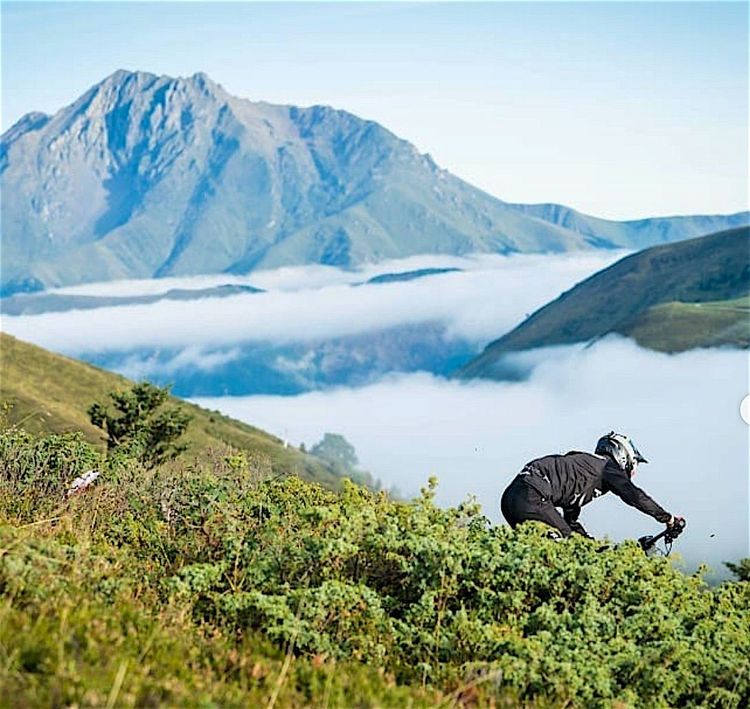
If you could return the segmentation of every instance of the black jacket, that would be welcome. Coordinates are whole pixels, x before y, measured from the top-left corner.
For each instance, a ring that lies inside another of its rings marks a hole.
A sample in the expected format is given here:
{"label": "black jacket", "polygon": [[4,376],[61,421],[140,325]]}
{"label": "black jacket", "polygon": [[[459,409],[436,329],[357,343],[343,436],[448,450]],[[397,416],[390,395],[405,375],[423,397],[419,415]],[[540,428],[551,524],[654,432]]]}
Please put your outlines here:
{"label": "black jacket", "polygon": [[576,522],[580,513],[581,507],[593,499],[611,491],[619,497],[627,504],[663,523],[668,523],[672,516],[642,490],[632,483],[627,473],[623,471],[608,457],[581,452],[570,452],[564,455],[549,455],[529,462],[521,472],[527,483],[536,489],[554,505],[563,509],[563,515],[566,521],[573,526]]}

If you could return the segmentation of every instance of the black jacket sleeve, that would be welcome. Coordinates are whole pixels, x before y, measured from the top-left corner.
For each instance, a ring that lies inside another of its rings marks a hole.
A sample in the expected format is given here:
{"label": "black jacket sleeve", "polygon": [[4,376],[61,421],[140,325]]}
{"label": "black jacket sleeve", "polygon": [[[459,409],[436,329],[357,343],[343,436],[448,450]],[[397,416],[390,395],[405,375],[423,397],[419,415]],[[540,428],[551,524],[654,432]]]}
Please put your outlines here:
{"label": "black jacket sleeve", "polygon": [[603,481],[608,489],[612,491],[627,504],[652,517],[662,523],[668,523],[672,515],[667,512],[640,488],[634,485],[626,473],[612,465],[607,465],[603,472]]}

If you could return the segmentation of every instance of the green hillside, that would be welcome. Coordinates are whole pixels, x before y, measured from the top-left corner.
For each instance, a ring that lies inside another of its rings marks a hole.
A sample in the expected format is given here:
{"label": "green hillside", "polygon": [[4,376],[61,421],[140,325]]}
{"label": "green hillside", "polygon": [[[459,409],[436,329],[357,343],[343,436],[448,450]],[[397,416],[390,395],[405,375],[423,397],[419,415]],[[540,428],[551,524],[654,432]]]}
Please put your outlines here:
{"label": "green hillside", "polygon": [[[34,433],[58,433],[81,430],[89,441],[103,448],[105,444],[102,431],[91,424],[86,413],[88,407],[95,401],[105,399],[109,391],[126,388],[133,383],[120,376],[78,361],[61,356],[24,342],[0,332],[0,401],[10,403],[9,422]],[[209,449],[224,449],[228,446],[246,450],[264,460],[273,474],[291,473],[336,489],[342,480],[326,463],[291,447],[285,447],[283,441],[263,431],[215,412],[176,399],[193,417],[185,436],[188,448],[184,455],[188,459]]]}
{"label": "green hillside", "polygon": [[729,346],[747,348],[750,343],[750,318],[747,296],[750,291],[750,228],[742,227],[686,241],[650,248],[630,256],[595,274],[534,313],[516,328],[487,346],[484,352],[460,370],[460,377],[493,376],[500,358],[507,353],[547,346],[587,342],[614,332],[631,337],[644,347],[665,352],[677,352],[698,347]]}
{"label": "green hillside", "polygon": [[[300,468],[312,478],[321,471],[303,466],[310,461],[265,433],[191,406],[194,417],[190,442],[194,453],[152,468],[127,453],[106,458],[78,432],[36,436],[17,427],[0,426],[0,707],[196,707],[339,708],[422,707],[550,709],[554,707],[742,707],[750,702],[750,584],[742,580],[709,587],[698,574],[684,575],[665,557],[648,557],[634,541],[607,548],[581,535],[558,543],[540,523],[492,526],[473,500],[448,510],[435,505],[436,481],[431,479],[418,498],[406,503],[344,481],[338,494],[294,476],[270,477],[262,456],[200,456],[201,446],[237,442],[274,460],[275,470]],[[10,418],[41,431],[87,426],[83,406],[126,380],[2,336],[2,397],[16,400]],[[102,475],[87,488],[70,495],[70,483],[96,464]],[[741,579],[749,561],[735,560],[736,575]]]}
{"label": "green hillside", "polygon": [[650,308],[616,331],[632,338],[642,346],[655,350],[667,352],[682,351],[699,347],[729,346],[750,348],[750,295],[732,300],[688,303],[678,302],[663,303]]}

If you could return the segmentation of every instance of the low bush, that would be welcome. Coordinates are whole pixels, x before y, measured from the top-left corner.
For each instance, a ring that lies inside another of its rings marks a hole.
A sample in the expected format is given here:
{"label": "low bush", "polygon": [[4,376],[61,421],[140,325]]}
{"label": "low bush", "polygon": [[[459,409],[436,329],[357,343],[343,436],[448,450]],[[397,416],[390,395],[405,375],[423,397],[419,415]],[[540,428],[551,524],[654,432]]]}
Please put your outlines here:
{"label": "low bush", "polygon": [[67,487],[75,478],[100,465],[101,457],[79,432],[53,435],[37,438],[22,429],[9,428],[0,432],[0,502],[2,508],[20,520],[39,519],[60,505]]}
{"label": "low bush", "polygon": [[[647,558],[634,542],[600,554],[597,544],[583,538],[554,543],[533,523],[515,530],[489,524],[472,502],[446,510],[433,504],[434,482],[414,501],[403,504],[349,483],[339,495],[294,478],[268,480],[241,453],[222,456],[212,465],[185,469],[174,463],[149,470],[121,460],[107,468],[95,488],[65,501],[61,482],[87,465],[65,468],[67,439],[40,443],[7,431],[0,443],[0,484],[5,492],[0,500],[0,700],[22,696],[26,704],[123,704],[383,706],[454,704],[516,706],[747,706],[750,701],[750,586],[746,580],[709,588],[698,575],[686,576],[664,559]],[[33,488],[39,476],[19,473],[17,462],[32,451],[56,483]],[[17,502],[28,493],[34,505]],[[44,522],[53,507],[56,519]]]}

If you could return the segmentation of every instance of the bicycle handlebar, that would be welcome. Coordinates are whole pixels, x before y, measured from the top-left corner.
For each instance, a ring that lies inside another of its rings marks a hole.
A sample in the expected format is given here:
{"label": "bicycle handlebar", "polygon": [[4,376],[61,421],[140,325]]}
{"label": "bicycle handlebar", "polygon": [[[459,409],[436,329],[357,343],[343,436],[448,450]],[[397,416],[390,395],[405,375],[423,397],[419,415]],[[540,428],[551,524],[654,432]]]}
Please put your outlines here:
{"label": "bicycle handlebar", "polygon": [[671,546],[672,542],[682,533],[686,525],[685,519],[677,518],[672,526],[668,526],[658,534],[653,536],[647,535],[638,539],[639,544],[645,552],[649,551],[658,541],[664,538],[666,543]]}

